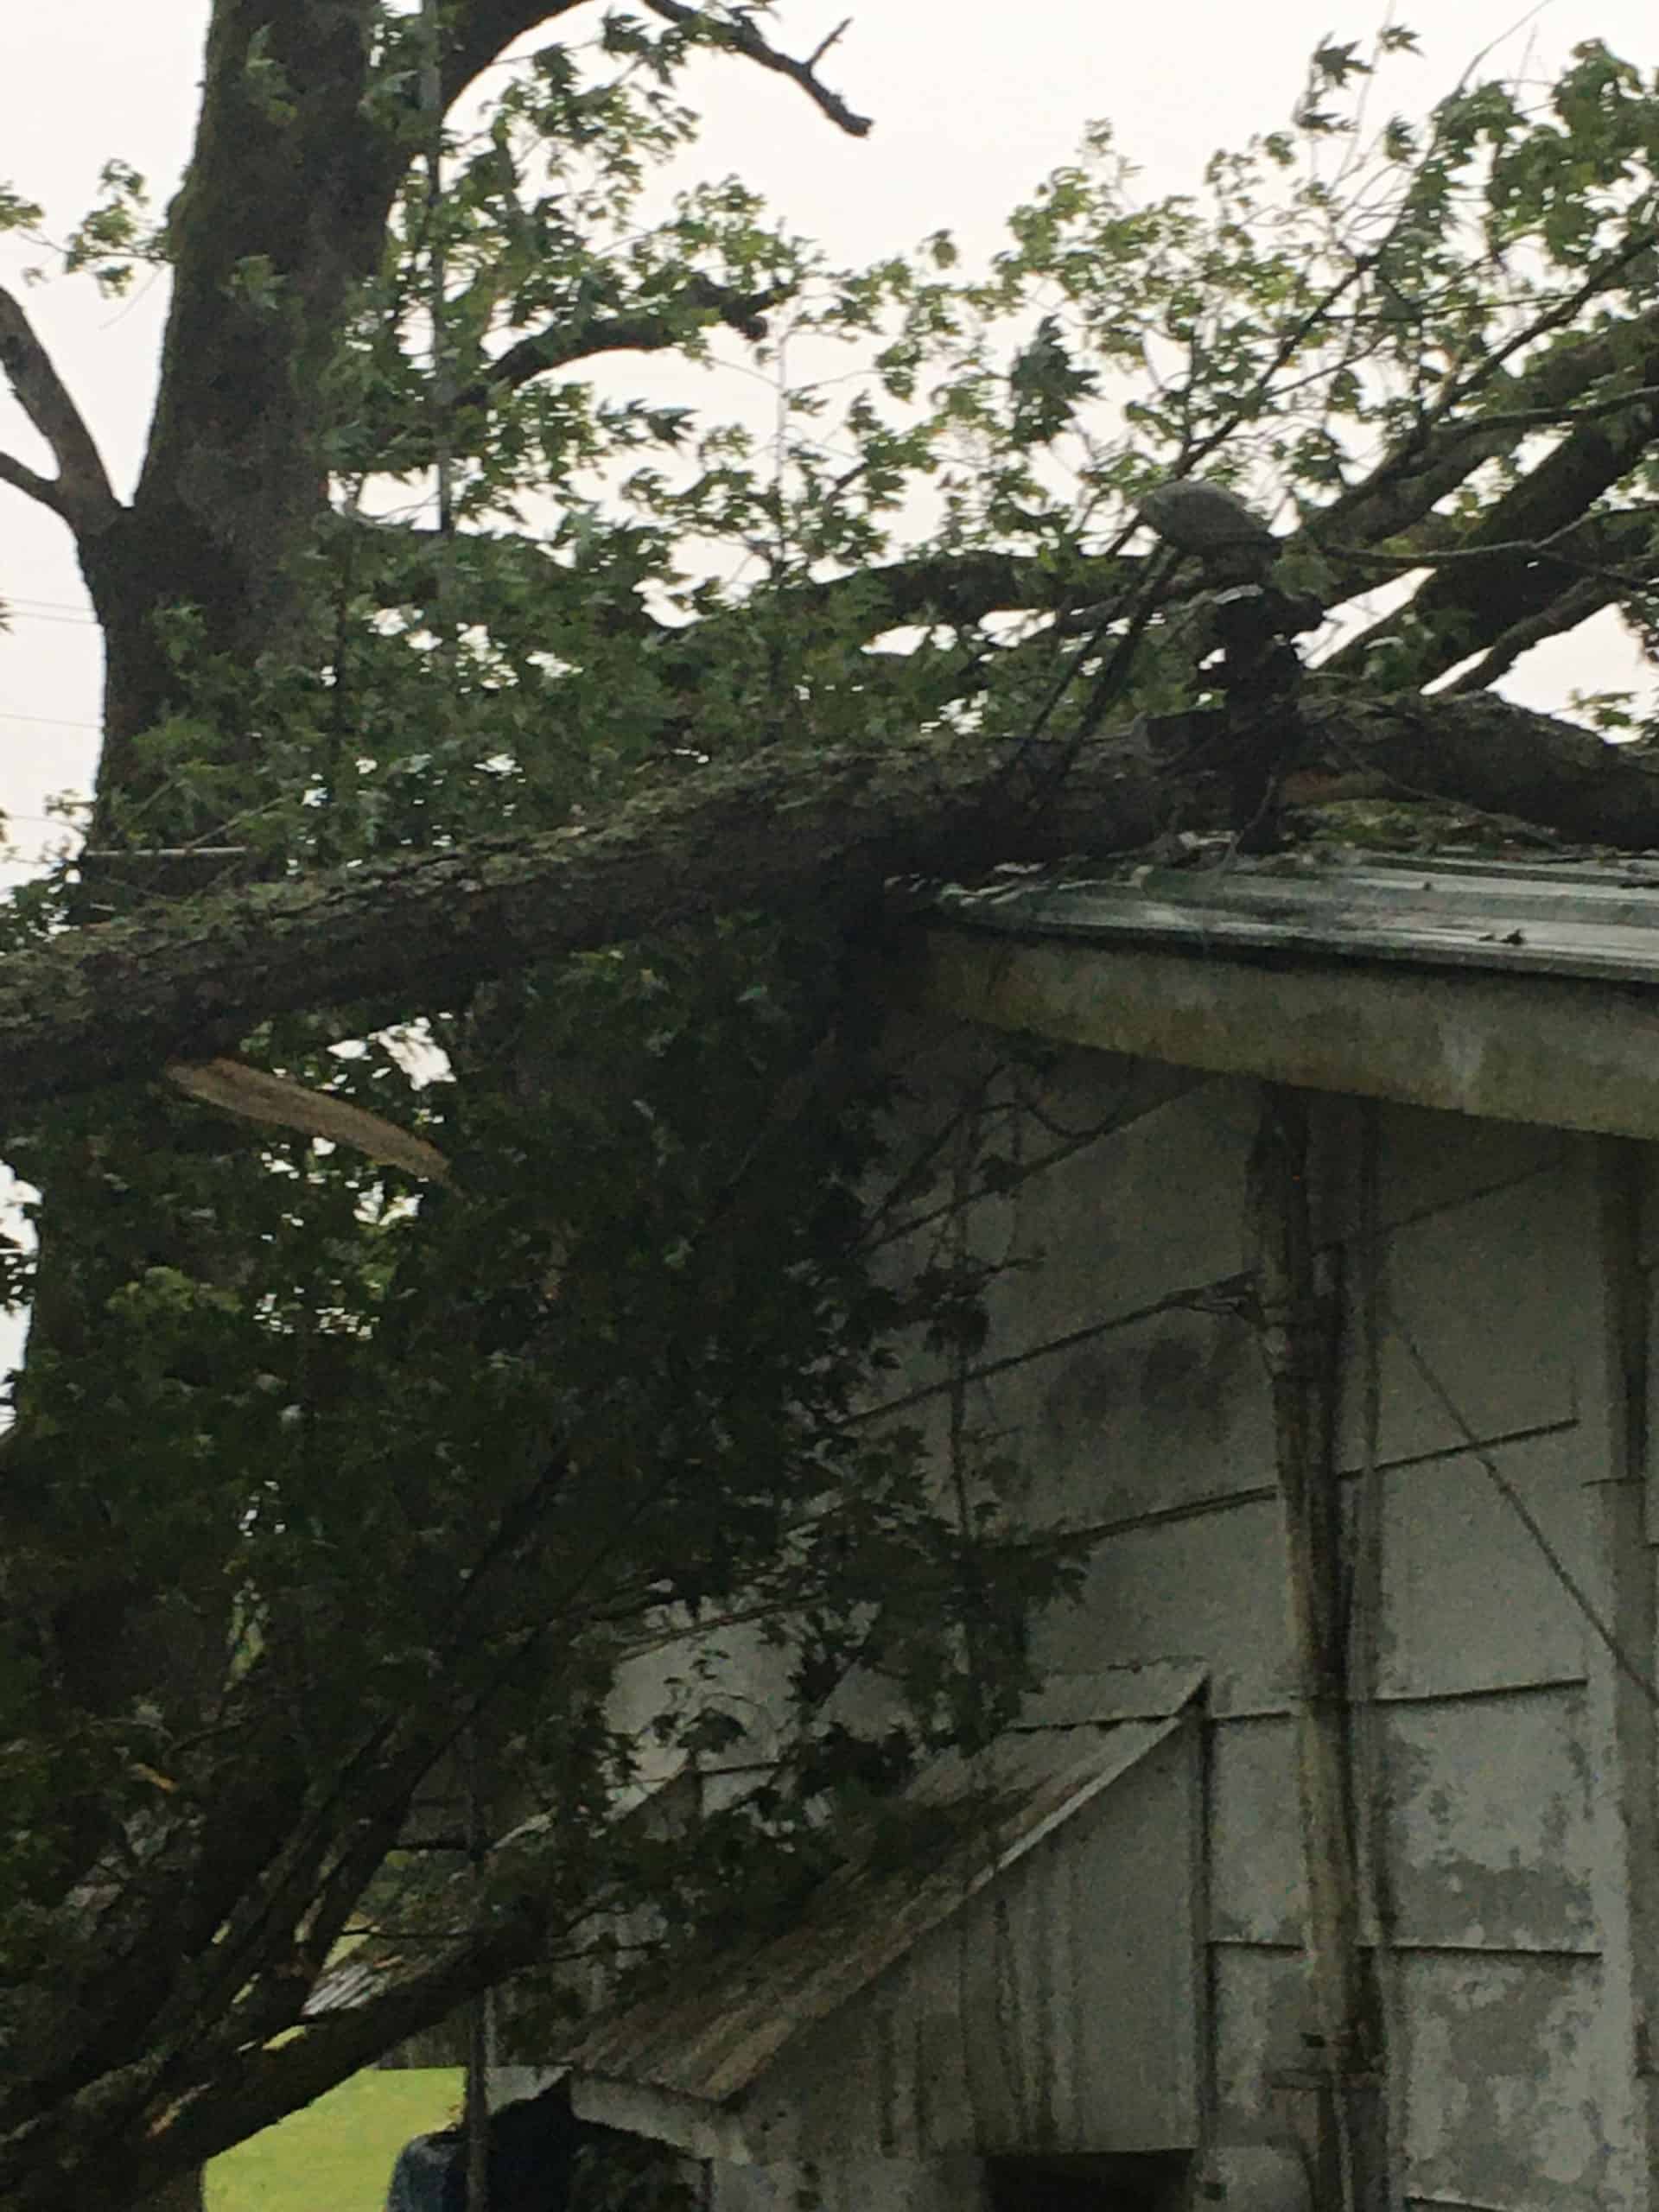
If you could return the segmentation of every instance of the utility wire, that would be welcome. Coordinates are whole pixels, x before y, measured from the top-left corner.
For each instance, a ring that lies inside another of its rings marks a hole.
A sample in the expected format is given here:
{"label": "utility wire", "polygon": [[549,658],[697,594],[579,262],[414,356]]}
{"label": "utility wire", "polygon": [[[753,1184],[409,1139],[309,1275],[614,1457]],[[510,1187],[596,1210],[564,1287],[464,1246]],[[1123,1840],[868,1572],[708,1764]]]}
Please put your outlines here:
{"label": "utility wire", "polygon": [[7,623],[15,620],[35,620],[59,626],[96,628],[99,626],[93,616],[69,612],[48,611],[46,606],[31,607],[5,599],[3,594],[0,594],[0,620]]}
{"label": "utility wire", "polygon": [[97,721],[32,714],[18,710],[0,710],[0,719],[40,726],[79,729],[97,732],[102,729],[102,724]]}
{"label": "utility wire", "polygon": [[90,610],[90,602],[86,601],[66,601],[10,589],[0,583],[0,604],[9,608],[28,607],[82,613],[89,620],[96,620]]}
{"label": "utility wire", "polygon": [[1388,1324],[1424,1382],[1498,1492],[1524,1527],[1554,1575],[1618,1668],[1653,1708],[1659,1711],[1659,1688],[1625,1650],[1558,1552],[1520,1491],[1479,1440],[1460,1408],[1392,1306],[1383,1301]]}

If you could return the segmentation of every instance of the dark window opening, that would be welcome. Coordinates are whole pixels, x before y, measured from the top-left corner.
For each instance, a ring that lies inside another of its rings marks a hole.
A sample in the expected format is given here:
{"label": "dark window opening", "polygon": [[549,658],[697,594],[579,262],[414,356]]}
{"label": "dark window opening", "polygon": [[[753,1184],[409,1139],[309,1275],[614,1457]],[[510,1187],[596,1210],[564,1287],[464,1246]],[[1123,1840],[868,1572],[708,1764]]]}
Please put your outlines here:
{"label": "dark window opening", "polygon": [[988,2160],[988,2202],[992,2212],[1179,2212],[1185,2203],[1190,2161],[1188,2154],[1160,2152],[1065,2157],[1006,2157]]}

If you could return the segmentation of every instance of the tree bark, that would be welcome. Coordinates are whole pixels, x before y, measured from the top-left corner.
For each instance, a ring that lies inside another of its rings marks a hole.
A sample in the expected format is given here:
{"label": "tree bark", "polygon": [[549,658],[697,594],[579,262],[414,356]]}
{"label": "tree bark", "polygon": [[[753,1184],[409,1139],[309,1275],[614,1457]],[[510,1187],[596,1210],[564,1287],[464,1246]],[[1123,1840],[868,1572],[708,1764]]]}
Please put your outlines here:
{"label": "tree bark", "polygon": [[[391,199],[409,155],[391,130],[367,116],[374,10],[370,0],[214,0],[208,35],[201,110],[188,170],[169,219],[174,277],[156,412],[133,505],[78,538],[81,565],[106,642],[105,735],[93,842],[118,842],[125,810],[146,800],[146,842],[166,842],[164,779],[134,750],[137,737],[186,702],[186,676],[156,619],[168,610],[191,609],[200,628],[192,651],[206,667],[226,655],[250,667],[260,654],[301,654],[307,616],[302,559],[326,510],[326,436],[342,320],[353,291],[378,265]],[[222,758],[249,759],[258,738],[251,729],[226,729]]]}

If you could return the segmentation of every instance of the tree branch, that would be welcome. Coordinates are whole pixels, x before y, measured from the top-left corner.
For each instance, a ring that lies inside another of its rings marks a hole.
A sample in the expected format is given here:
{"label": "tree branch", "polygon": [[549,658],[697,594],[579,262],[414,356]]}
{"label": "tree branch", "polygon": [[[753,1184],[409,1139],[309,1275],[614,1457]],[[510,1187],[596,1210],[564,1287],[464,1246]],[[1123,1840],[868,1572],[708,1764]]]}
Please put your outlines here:
{"label": "tree branch", "polygon": [[[1560,416],[1600,380],[1636,362],[1639,384],[1650,385],[1659,371],[1659,307],[1550,349],[1516,373],[1483,364],[1483,385],[1494,404],[1481,412],[1424,422],[1417,434],[1397,443],[1366,477],[1310,519],[1309,537],[1318,544],[1344,538],[1368,545],[1400,534],[1419,521],[1485,461],[1515,451],[1538,414]],[[1547,315],[1530,328],[1529,337],[1540,337],[1555,319]]]}
{"label": "tree branch", "polygon": [[765,312],[788,296],[778,288],[741,293],[695,273],[672,295],[655,305],[613,315],[588,312],[518,341],[490,364],[484,374],[457,398],[460,406],[482,404],[496,390],[513,390],[550,371],[612,351],[655,351],[677,343],[686,335],[683,318],[687,313],[722,322],[753,340],[766,337]]}
{"label": "tree branch", "polygon": [[451,28],[441,71],[442,92],[446,111],[478,75],[519,38],[583,5],[585,0],[466,0]]}
{"label": "tree branch", "polygon": [[1410,693],[1370,701],[1321,698],[1310,691],[1300,705],[1308,749],[1343,773],[1360,772],[1373,790],[1452,800],[1497,815],[1541,824],[1571,838],[1637,852],[1659,841],[1659,760],[1639,747],[1611,745],[1594,733],[1521,708],[1490,692],[1467,698]]}
{"label": "tree branch", "polygon": [[[778,747],[741,764],[712,766],[639,797],[605,822],[193,901],[181,914],[76,930],[0,969],[0,1099],[15,1110],[41,1098],[215,1055],[267,1016],[305,1007],[371,1004],[378,1018],[458,1003],[480,981],[534,962],[639,937],[737,908],[862,910],[893,876],[969,875],[1001,861],[1137,849],[1179,819],[1189,828],[1217,827],[1230,817],[1222,719],[1207,713],[1160,718],[1138,737],[1079,744],[1074,737],[989,738],[956,731],[879,749],[810,753]],[[1659,844],[1659,760],[1605,745],[1592,734],[1491,698],[1425,700],[1410,696],[1378,702],[1310,700],[1303,719],[1321,753],[1415,790],[1549,824],[1570,836],[1636,849]],[[1204,747],[1205,774],[1191,772],[1194,747]]]}
{"label": "tree branch", "polygon": [[99,530],[120,511],[101,458],[84,420],[15,295],[0,286],[0,365],[25,413],[52,450],[60,473],[50,482],[10,459],[1,474],[17,488],[24,490],[60,515],[79,534]]}
{"label": "tree branch", "polygon": [[[1063,567],[1037,557],[988,549],[957,553],[924,553],[835,577],[790,582],[683,626],[659,622],[639,599],[617,610],[617,626],[627,625],[659,656],[664,680],[679,691],[696,687],[712,659],[730,650],[734,636],[747,626],[770,620],[836,625],[852,638],[866,639],[924,621],[970,626],[994,613],[1065,613],[1090,607],[1091,626],[1099,624],[1101,602],[1127,595],[1145,569],[1135,556],[1080,556]],[[423,604],[440,587],[435,536],[402,524],[341,518],[342,525],[417,545],[429,540],[434,548],[430,569],[400,573],[381,604]],[[527,588],[549,593],[581,588],[580,575],[527,541],[494,538],[491,543],[516,556]],[[696,709],[688,704],[688,728]]]}
{"label": "tree branch", "polygon": [[645,0],[652,12],[681,28],[701,34],[709,43],[723,46],[797,83],[830,120],[849,135],[863,137],[871,129],[871,119],[855,113],[816,75],[816,64],[846,28],[844,23],[821,43],[805,62],[786,55],[770,45],[747,14],[717,18],[683,0]]}
{"label": "tree branch", "polygon": [[[868,642],[889,632],[925,623],[970,627],[997,613],[1053,613],[1087,618],[1090,629],[1099,629],[1106,607],[1127,603],[1146,566],[1138,556],[1080,556],[1063,568],[1031,556],[988,549],[961,553],[924,554],[832,578],[789,583],[678,630],[652,623],[664,682],[689,698],[741,627],[768,620],[836,626],[849,638]],[[682,734],[695,742],[695,711],[690,710]],[[963,689],[977,688],[969,664],[963,663]],[[1052,649],[1052,633],[1046,633],[1033,645],[1045,652]]]}
{"label": "tree branch", "polygon": [[258,1126],[289,1128],[360,1151],[368,1158],[442,1183],[449,1180],[448,1165],[437,1148],[416,1135],[334,1095],[227,1058],[204,1063],[171,1065],[165,1073],[176,1088],[199,1101]]}
{"label": "tree branch", "polygon": [[[818,79],[816,67],[848,28],[844,22],[823,41],[804,62],[772,48],[746,16],[717,18],[678,0],[645,0],[652,12],[681,29],[700,35],[707,43],[722,46],[796,82],[833,123],[852,136],[865,137],[871,128],[870,119],[856,114]],[[442,71],[442,92],[446,110],[490,63],[521,36],[572,11],[583,0],[467,0],[451,34]]]}
{"label": "tree branch", "polygon": [[1527,652],[1552,637],[1573,630],[1620,597],[1620,586],[1606,579],[1592,578],[1580,582],[1535,614],[1510,625],[1500,633],[1480,659],[1446,688],[1450,695],[1468,695],[1489,689]]}
{"label": "tree branch", "polygon": [[66,521],[69,520],[59,487],[54,480],[42,476],[9,454],[0,451],[0,480],[29,496]]}
{"label": "tree branch", "polygon": [[[532,1960],[545,1940],[544,1924],[533,1912],[504,1913],[491,1928],[444,1945],[436,1956],[359,2006],[324,2014],[292,2037],[226,2060],[224,2077],[181,2101],[161,2087],[155,2053],[99,2076],[0,2143],[0,2173],[8,2183],[7,2203],[20,2212],[118,2212],[177,2172],[203,2161],[317,2095],[404,2037],[444,2018],[466,1999]],[[112,2164],[103,2146],[116,2131],[124,2155]],[[157,2123],[140,2131],[133,2124],[149,2106]],[[46,2144],[64,2145],[60,2160],[43,2156]]]}
{"label": "tree branch", "polygon": [[[442,2021],[468,1999],[542,1956],[549,1944],[548,1930],[540,1916],[529,1910],[503,1914],[489,1929],[447,1943],[431,1958],[357,2005],[315,2016],[289,2039],[274,2042],[243,2059],[231,2084],[212,2083],[169,2120],[157,2165],[157,2178],[203,2161],[306,2103],[410,2036]],[[72,2199],[79,2209],[90,2202],[84,2193]]]}
{"label": "tree branch", "polygon": [[[1659,562],[1659,508],[1643,506],[1590,514],[1539,541],[1522,535],[1485,542],[1485,524],[1455,544],[1423,551],[1421,565],[1436,569],[1405,608],[1378,619],[1325,663],[1320,672],[1327,676],[1359,671],[1376,645],[1408,621],[1413,648],[1408,680],[1421,685],[1535,620],[1543,623],[1538,637],[1557,634],[1595,608],[1643,588]],[[1560,610],[1582,602],[1586,583],[1604,588],[1592,605],[1572,618]],[[1507,497],[1491,512],[1491,522],[1507,506]],[[1418,565],[1414,556],[1401,556],[1400,566]],[[1524,528],[1524,512],[1515,526]]]}

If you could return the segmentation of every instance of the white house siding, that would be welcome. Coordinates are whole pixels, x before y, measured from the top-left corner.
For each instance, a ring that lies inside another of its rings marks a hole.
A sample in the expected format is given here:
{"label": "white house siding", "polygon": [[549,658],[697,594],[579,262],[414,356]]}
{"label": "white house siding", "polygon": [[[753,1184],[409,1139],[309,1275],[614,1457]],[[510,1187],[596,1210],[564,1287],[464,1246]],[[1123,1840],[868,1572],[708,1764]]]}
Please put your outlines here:
{"label": "white house siding", "polygon": [[[1390,2019],[1395,2170],[1405,2203],[1570,2212],[1649,2204],[1644,2030],[1653,1976],[1652,1713],[1564,1586],[1568,1576],[1640,1670],[1652,1671],[1651,1558],[1642,1541],[1643,1469],[1627,1465],[1626,1391],[1640,1380],[1631,1321],[1659,1253],[1652,1223],[1637,1244],[1630,1146],[1408,1109],[1376,1109],[1382,1294],[1450,1398],[1450,1412],[1386,1319],[1378,1351],[1377,1496],[1367,1504],[1357,1167],[1366,1109],[1329,1101],[1319,1205],[1342,1256],[1350,1307],[1341,1437],[1355,1548],[1372,1563],[1376,1712],[1366,1745],[1368,1913]],[[1039,1656],[1077,1700],[1112,1667],[1174,1660],[1208,1669],[1210,2123],[1220,2142],[1268,2142],[1307,2123],[1306,2062],[1297,1793],[1287,1698],[1286,1607],[1269,1408],[1255,1339],[1239,1319],[1166,1300],[1217,1295],[1249,1264],[1244,1176],[1259,1102],[1243,1079],[1180,1080],[1106,1056],[1071,1052],[1038,1087],[1044,1122],[995,1123],[997,1150],[1052,1163],[977,1210],[976,1247],[1029,1262],[992,1287],[992,1330],[969,1394],[971,1417],[1012,1444],[1028,1470],[1027,1514],[1096,1534],[1083,1600],[1039,1625]],[[961,1034],[922,1055],[935,1079],[1001,1048]],[[1515,1488],[1556,1556],[1554,1566],[1483,1469],[1463,1424]],[[1096,1141],[1062,1144],[1054,1133],[1116,1120]]]}

